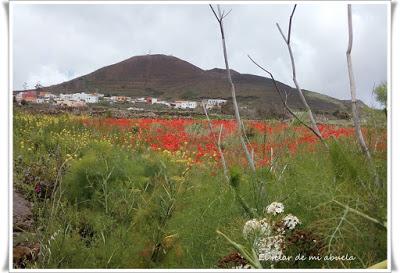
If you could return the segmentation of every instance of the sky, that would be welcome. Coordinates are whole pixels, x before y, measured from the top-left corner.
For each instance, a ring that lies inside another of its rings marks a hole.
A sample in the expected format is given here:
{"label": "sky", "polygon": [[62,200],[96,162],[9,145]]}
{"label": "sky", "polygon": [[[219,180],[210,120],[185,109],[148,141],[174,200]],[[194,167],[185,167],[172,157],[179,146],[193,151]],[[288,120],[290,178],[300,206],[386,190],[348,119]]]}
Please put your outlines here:
{"label": "sky", "polygon": [[[60,83],[91,72],[104,66],[119,62],[132,56],[150,54],[163,54],[172,55],[189,62],[203,69],[222,68],[224,64],[220,34],[217,22],[207,4],[60,4],[32,4],[11,2],[13,83],[13,90],[22,90],[25,81],[30,89],[38,82],[45,86]],[[350,99],[346,52],[348,42],[347,15],[347,6],[344,2],[314,3],[307,2],[298,4],[293,20],[291,42],[296,63],[297,79],[301,88],[318,92],[340,99]],[[262,71],[249,61],[248,54],[271,71],[276,79],[294,87],[288,50],[276,27],[278,22],[286,33],[293,4],[263,4],[239,4],[221,5],[222,10],[231,11],[224,21],[225,31],[230,67],[238,72],[266,76]],[[372,106],[378,106],[372,95],[373,87],[387,80],[387,48],[388,32],[386,4],[355,4],[353,8],[353,28],[354,36],[352,56],[356,83],[357,97]]]}

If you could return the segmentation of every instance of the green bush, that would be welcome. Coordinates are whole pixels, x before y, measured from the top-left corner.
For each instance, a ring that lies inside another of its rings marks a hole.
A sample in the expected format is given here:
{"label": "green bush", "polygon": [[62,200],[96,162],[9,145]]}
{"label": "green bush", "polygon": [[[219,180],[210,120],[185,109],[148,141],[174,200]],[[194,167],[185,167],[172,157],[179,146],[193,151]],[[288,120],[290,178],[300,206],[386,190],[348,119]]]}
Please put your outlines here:
{"label": "green bush", "polygon": [[140,188],[146,183],[147,178],[144,174],[144,168],[142,164],[137,164],[140,160],[140,155],[136,155],[136,158],[132,158],[131,154],[126,151],[117,148],[106,142],[100,142],[98,143],[93,143],[86,148],[82,153],[83,155],[80,159],[73,162],[66,175],[64,181],[66,198],[72,203],[76,203],[80,206],[97,205],[102,204],[108,211],[109,205],[108,198],[116,193],[123,185],[127,188]]}
{"label": "green bush", "polygon": [[[335,141],[331,141],[329,148],[330,157],[335,177],[338,180],[349,179],[356,182],[358,175],[358,171],[355,165],[355,161],[351,160],[351,156],[356,156],[355,154],[349,153],[349,149],[343,149],[343,143],[341,144],[334,140]],[[350,147],[345,147],[348,148]]]}

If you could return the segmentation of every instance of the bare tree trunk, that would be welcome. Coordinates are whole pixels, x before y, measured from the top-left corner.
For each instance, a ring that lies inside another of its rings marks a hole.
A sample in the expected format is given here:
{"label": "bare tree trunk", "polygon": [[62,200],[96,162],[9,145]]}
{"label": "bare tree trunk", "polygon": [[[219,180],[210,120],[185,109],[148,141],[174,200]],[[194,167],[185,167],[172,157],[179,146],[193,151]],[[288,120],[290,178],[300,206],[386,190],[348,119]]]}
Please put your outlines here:
{"label": "bare tree trunk", "polygon": [[316,124],[316,122],[313,114],[312,111],[307,102],[297,80],[295,62],[292,50],[290,43],[291,30],[292,20],[297,4],[295,4],[293,9],[289,20],[289,24],[287,37],[286,38],[284,34],[278,23],[276,23],[278,29],[288,48],[289,53],[291,61],[292,71],[292,78],[299,95],[303,105],[305,108],[309,117],[311,125],[314,131],[321,140],[322,138],[321,134]]}
{"label": "bare tree trunk", "polygon": [[230,84],[233,104],[239,135],[240,140],[241,144],[246,156],[249,165],[252,170],[255,171],[255,166],[253,158],[246,145],[244,136],[244,132],[241,120],[237,103],[236,96],[235,86],[232,80],[231,73],[228,61],[228,55],[227,51],[224,31],[223,24],[223,19],[230,13],[221,12],[220,6],[217,4],[218,12],[218,16],[211,4],[210,7],[216,18],[219,24],[221,35],[223,51],[226,70],[227,72],[228,80]]}
{"label": "bare tree trunk", "polygon": [[352,9],[351,4],[348,4],[348,35],[349,33],[348,47],[346,53],[348,69],[349,80],[350,86],[351,100],[353,120],[355,129],[356,136],[360,145],[362,150],[366,156],[374,173],[375,179],[375,184],[378,186],[380,183],[371,155],[368,148],[366,144],[362,133],[361,128],[358,110],[355,81],[352,65],[352,60],[351,55],[353,40],[352,14]]}
{"label": "bare tree trunk", "polygon": [[351,3],[348,6],[348,26],[349,38],[347,52],[346,51],[348,70],[349,80],[350,84],[351,100],[353,119],[355,129],[357,138],[360,145],[363,151],[369,159],[371,157],[369,150],[364,140],[363,135],[361,129],[358,110],[357,103],[356,92],[355,81],[352,66],[352,60],[351,55],[353,39],[352,20],[352,16]]}

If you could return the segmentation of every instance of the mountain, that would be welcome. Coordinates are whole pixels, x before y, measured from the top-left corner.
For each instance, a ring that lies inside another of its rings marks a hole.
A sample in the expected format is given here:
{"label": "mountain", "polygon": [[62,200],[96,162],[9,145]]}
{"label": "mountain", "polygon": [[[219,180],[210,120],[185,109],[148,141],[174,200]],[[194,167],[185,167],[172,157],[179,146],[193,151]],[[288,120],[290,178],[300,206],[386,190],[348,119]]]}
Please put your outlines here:
{"label": "mountain", "polygon": [[[135,56],[118,63],[101,68],[91,73],[60,84],[44,87],[45,90],[55,93],[96,92],[113,95],[123,95],[135,97],[141,97],[152,96],[167,100],[185,99],[198,100],[205,98],[223,98],[230,99],[231,93],[225,69],[216,68],[209,70],[204,70],[188,62],[172,56],[158,54],[152,55]],[[281,102],[274,88],[272,80],[268,78],[249,74],[244,74],[231,70],[236,89],[237,98],[240,105],[250,108],[266,110],[282,107]],[[319,93],[304,90],[305,94],[311,108],[315,111],[332,112],[338,110],[348,111],[348,103]],[[295,109],[303,109],[297,91],[289,86],[279,82],[279,86],[287,91],[288,97],[288,104]]]}

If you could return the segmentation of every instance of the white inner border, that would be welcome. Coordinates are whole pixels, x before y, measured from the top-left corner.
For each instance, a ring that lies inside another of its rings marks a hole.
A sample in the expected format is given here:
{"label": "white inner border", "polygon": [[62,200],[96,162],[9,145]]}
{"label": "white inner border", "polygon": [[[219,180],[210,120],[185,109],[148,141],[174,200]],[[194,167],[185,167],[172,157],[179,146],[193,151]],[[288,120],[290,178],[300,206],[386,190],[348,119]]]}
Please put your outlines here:
{"label": "white inner border", "polygon": [[[5,112],[4,116],[8,115],[8,126],[2,126],[6,130],[1,129],[2,133],[8,129],[8,139],[7,146],[2,151],[8,150],[7,169],[4,173],[8,173],[8,195],[9,199],[8,206],[8,236],[9,240],[8,247],[8,260],[9,266],[12,266],[12,197],[12,181],[13,173],[12,169],[13,155],[13,147],[12,143],[13,129],[12,109],[13,71],[13,48],[12,39],[13,27],[12,22],[14,5],[33,4],[46,4],[50,5],[59,4],[151,4],[207,4],[211,3],[218,4],[289,4],[293,3],[308,4],[342,3],[363,4],[376,4],[387,5],[387,66],[389,95],[388,96],[388,126],[387,130],[388,144],[388,160],[387,164],[388,188],[388,198],[387,202],[388,216],[388,241],[387,245],[388,269],[375,270],[359,269],[282,269],[266,270],[270,272],[308,272],[312,271],[325,272],[362,272],[366,271],[375,272],[391,272],[392,242],[391,230],[392,224],[391,204],[392,188],[392,152],[391,148],[398,152],[398,147],[392,143],[392,115],[396,111],[392,111],[392,101],[396,94],[391,92],[393,87],[391,75],[392,59],[391,35],[392,31],[392,21],[391,6],[389,1],[210,1],[212,2],[204,1],[56,1],[52,2],[48,1],[10,1],[8,17],[9,15],[8,67],[9,75],[7,88],[9,91],[6,96],[8,105],[4,105],[6,100],[0,100],[2,104],[1,110]],[[20,269],[13,269],[10,267],[9,272],[52,272],[56,271],[61,272],[138,272],[146,271],[151,272],[159,272],[170,271],[167,269],[124,269],[120,270],[112,269]],[[181,272],[226,272],[232,270],[218,269],[173,269],[172,271]],[[7,22],[1,30],[7,32]],[[6,85],[7,79],[3,80],[3,73],[1,83]],[[244,270],[247,272],[253,272],[261,270]],[[395,130],[394,134],[400,135],[399,130]],[[6,153],[2,152],[2,160]],[[5,20],[7,11],[2,11],[5,15]],[[395,5],[394,10],[399,9]],[[7,9],[4,5],[3,9]],[[396,125],[393,129],[397,129]]]}

